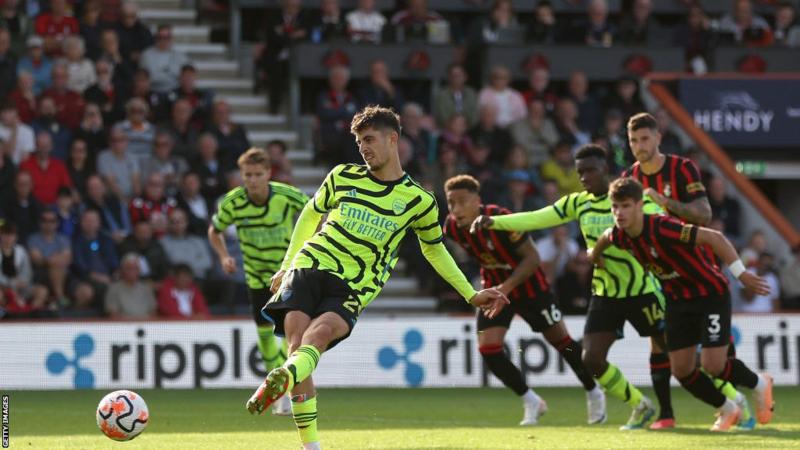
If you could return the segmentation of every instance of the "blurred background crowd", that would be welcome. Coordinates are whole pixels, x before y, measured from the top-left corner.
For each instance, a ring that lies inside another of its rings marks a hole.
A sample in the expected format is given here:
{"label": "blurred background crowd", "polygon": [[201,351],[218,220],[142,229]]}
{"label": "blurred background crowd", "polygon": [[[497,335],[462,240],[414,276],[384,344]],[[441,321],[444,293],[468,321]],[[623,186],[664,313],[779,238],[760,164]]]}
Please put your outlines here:
{"label": "blurred background crowd", "polygon": [[[174,45],[171,25],[147,26],[139,19],[137,4],[112,0],[1,0],[0,15],[0,317],[203,317],[247,311],[242,273],[224,275],[204,236],[220,195],[241,183],[234,161],[251,145],[244,125],[233,122],[230,104],[209,89],[199,89],[197,65]],[[582,188],[573,166],[573,151],[591,141],[607,147],[609,167],[616,175],[633,162],[624,130],[628,116],[644,110],[636,61],[614,81],[593,81],[591,68],[574,72],[564,81],[552,81],[547,61],[530,61],[523,83],[512,81],[512,67],[490,66],[485,84],[470,52],[491,43],[591,46],[676,46],[685,49],[686,70],[698,73],[709,71],[709,51],[719,45],[800,47],[800,27],[793,2],[732,0],[729,12],[715,17],[705,13],[701,2],[686,2],[686,15],[657,16],[650,0],[622,1],[621,14],[610,14],[605,0],[584,1],[581,13],[557,14],[549,1],[542,0],[529,12],[518,15],[511,0],[484,3],[479,13],[450,15],[432,10],[425,0],[399,1],[388,14],[376,9],[375,0],[359,0],[353,10],[343,11],[337,0],[321,0],[318,8],[306,8],[297,0],[286,0],[251,29],[263,39],[254,56],[254,80],[268,94],[270,113],[284,114],[290,68],[288,54],[293,43],[349,41],[367,45],[389,42],[457,43],[461,51],[442,75],[444,81],[436,93],[415,81],[397,81],[382,59],[371,60],[366,79],[352,79],[349,67],[334,56],[328,64],[328,81],[303,85],[304,111],[313,116],[314,163],[321,166],[361,161],[348,127],[353,114],[368,103],[394,107],[402,117],[401,160],[407,172],[437,194],[444,215],[443,182],[451,176],[466,172],[481,180],[483,200],[517,211],[535,210]],[[800,248],[789,261],[775,261],[763,231],[744,235],[739,226],[741,207],[722,178],[710,174],[701,152],[686,144],[663,109],[655,109],[662,135],[661,151],[690,157],[701,167],[713,212],[712,227],[722,230],[741,248],[744,262],[771,282],[773,295],[765,299],[739,295],[734,306],[741,311],[764,312],[800,307]],[[592,271],[575,226],[534,234],[546,275],[567,314],[581,314],[587,309]],[[401,270],[417,279],[419,292],[440,297],[443,310],[458,303],[422,260],[413,238],[403,245]],[[273,180],[294,182],[286,142],[275,140],[265,145],[273,161]],[[238,260],[235,232],[228,230],[228,246]],[[225,12],[229,4],[210,1],[201,6]],[[473,277],[477,272],[464,255],[457,256]]]}

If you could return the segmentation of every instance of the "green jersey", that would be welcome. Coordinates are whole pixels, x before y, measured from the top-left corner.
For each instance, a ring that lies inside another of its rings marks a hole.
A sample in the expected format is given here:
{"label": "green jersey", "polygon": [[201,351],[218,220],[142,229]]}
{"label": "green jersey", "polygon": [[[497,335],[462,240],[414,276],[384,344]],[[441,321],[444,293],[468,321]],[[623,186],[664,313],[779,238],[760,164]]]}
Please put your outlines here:
{"label": "green jersey", "polygon": [[[397,261],[398,248],[409,227],[417,234],[423,253],[441,275],[457,289],[468,300],[475,292],[445,249],[443,242],[443,232],[438,220],[439,212],[434,196],[407,175],[393,181],[385,181],[375,178],[364,165],[344,164],[336,167],[329,173],[310,203],[306,206],[299,220],[283,265],[283,269],[313,269],[328,272],[344,280],[353,291],[359,312],[379,294]],[[314,232],[322,216],[327,213],[327,218],[319,231]]]}
{"label": "green jersey", "polygon": [[294,187],[279,182],[269,181],[269,197],[264,205],[256,205],[250,200],[244,187],[238,187],[227,193],[219,204],[217,211],[212,218],[212,224],[217,231],[221,232],[231,225],[235,225],[243,256],[246,282],[249,287],[255,289],[269,288],[271,276],[279,270],[281,262],[289,245],[295,218],[309,200],[308,196]]}
{"label": "green jersey", "polygon": [[[598,238],[608,229],[614,227],[614,220],[611,210],[611,201],[607,195],[597,196],[585,191],[564,196],[552,205],[536,211],[493,217],[492,229],[524,231],[554,227],[572,221],[578,221],[583,236],[589,248],[593,248]],[[630,253],[611,245],[603,254],[605,258],[605,268],[594,267],[592,285],[593,295],[614,298],[625,298],[659,292],[660,287],[656,279],[646,271]],[[661,208],[645,196],[645,213],[656,214],[661,212]]]}

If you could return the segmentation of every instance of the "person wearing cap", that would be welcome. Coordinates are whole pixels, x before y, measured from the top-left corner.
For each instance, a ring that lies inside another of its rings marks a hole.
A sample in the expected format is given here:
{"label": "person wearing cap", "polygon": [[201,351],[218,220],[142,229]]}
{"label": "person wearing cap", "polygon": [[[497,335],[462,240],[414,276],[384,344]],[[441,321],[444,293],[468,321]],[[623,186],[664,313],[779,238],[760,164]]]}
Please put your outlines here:
{"label": "person wearing cap", "polygon": [[53,63],[51,59],[44,54],[43,48],[44,42],[42,38],[36,35],[31,35],[27,41],[27,55],[21,58],[17,66],[17,72],[27,72],[32,75],[34,82],[33,92],[37,96],[50,87],[52,83],[51,78]]}

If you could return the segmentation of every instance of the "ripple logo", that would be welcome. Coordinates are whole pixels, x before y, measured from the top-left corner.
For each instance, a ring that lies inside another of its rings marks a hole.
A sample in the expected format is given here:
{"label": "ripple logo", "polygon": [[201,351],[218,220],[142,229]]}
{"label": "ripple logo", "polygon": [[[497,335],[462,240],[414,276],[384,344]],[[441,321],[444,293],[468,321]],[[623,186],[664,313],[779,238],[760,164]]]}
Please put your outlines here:
{"label": "ripple logo", "polygon": [[421,350],[424,344],[424,339],[421,333],[415,329],[408,330],[404,337],[403,342],[405,349],[404,353],[400,354],[396,352],[394,348],[388,346],[381,348],[378,354],[378,362],[381,367],[387,370],[391,370],[401,361],[405,363],[405,371],[404,376],[409,386],[416,387],[421,385],[424,379],[424,368],[420,365],[410,360],[410,355]]}
{"label": "ripple logo", "polygon": [[69,366],[74,366],[75,372],[73,383],[75,388],[94,388],[94,376],[91,370],[79,366],[79,360],[92,354],[95,346],[93,338],[87,334],[80,334],[73,340],[74,359],[68,359],[66,355],[59,351],[51,352],[48,356],[46,362],[47,371],[56,375],[63,373]]}
{"label": "ripple logo", "polygon": [[733,344],[736,346],[740,345],[741,341],[741,333],[740,329],[736,326],[732,326],[731,330],[731,334],[733,338]]}

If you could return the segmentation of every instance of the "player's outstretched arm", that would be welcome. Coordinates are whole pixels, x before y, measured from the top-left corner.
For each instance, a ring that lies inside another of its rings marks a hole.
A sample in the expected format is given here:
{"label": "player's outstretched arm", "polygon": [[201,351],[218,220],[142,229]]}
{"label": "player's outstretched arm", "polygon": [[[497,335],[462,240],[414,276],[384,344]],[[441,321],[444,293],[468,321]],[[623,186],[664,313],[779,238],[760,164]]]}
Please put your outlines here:
{"label": "player's outstretched arm", "polygon": [[747,271],[736,250],[729,240],[721,233],[715,230],[703,227],[696,227],[697,231],[695,242],[696,245],[709,245],[717,256],[726,264],[733,275],[747,288],[760,295],[767,295],[771,292],[768,283],[762,278],[753,273]]}
{"label": "player's outstretched arm", "polygon": [[493,288],[484,290],[477,293],[455,262],[443,243],[441,241],[436,243],[427,243],[420,239],[420,244],[423,255],[430,263],[441,277],[449,284],[468,302],[474,306],[480,307],[488,314],[496,315],[508,301],[505,295]]}
{"label": "player's outstretched arm", "polygon": [[575,220],[570,213],[562,212],[558,208],[557,204],[570,203],[563,198],[555,204],[535,211],[517,213],[504,215],[488,216],[480,216],[473,221],[470,228],[470,232],[473,233],[480,229],[490,229],[508,231],[527,231],[551,228]]}
{"label": "player's outstretched arm", "polygon": [[467,301],[472,305],[481,309],[484,315],[491,319],[492,318],[496,317],[509,302],[506,296],[498,290],[494,288],[490,288],[479,291],[471,298]]}

